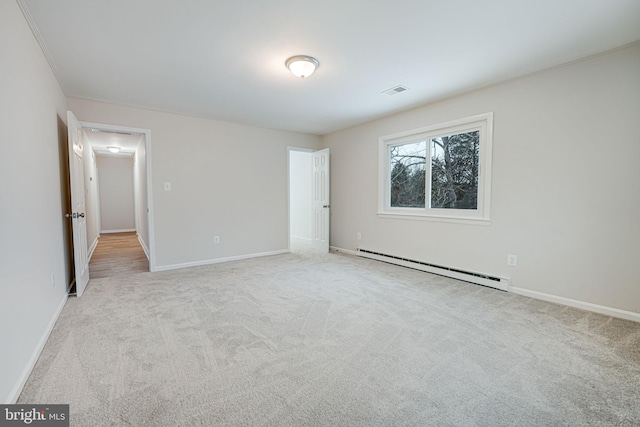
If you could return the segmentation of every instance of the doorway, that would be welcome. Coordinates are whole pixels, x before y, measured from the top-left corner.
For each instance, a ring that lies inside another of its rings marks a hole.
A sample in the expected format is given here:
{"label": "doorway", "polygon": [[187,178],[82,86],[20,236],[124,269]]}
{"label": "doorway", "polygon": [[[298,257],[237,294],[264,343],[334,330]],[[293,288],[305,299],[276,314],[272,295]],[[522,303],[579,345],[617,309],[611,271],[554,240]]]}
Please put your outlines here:
{"label": "doorway", "polygon": [[330,199],[330,168],[329,149],[315,151],[290,147],[288,152],[289,158],[289,250],[293,252],[306,252],[310,251],[327,253],[329,249]]}
{"label": "doorway", "polygon": [[86,152],[85,171],[85,191],[87,195],[87,231],[90,261],[89,266],[90,279],[149,271],[153,271],[155,265],[154,258],[153,231],[151,209],[150,130],[94,123],[81,122],[83,138]]}

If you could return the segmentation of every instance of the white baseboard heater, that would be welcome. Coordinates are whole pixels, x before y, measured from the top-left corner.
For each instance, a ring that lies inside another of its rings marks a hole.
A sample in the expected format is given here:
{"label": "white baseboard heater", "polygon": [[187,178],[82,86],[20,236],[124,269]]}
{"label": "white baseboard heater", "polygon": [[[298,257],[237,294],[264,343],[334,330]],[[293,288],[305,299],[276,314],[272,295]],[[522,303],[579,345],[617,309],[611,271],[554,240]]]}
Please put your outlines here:
{"label": "white baseboard heater", "polygon": [[440,275],[485,286],[505,291],[509,291],[510,283],[509,279],[490,275],[462,270],[448,267],[440,266],[425,262],[405,258],[358,248],[355,254],[358,256],[385,262]]}

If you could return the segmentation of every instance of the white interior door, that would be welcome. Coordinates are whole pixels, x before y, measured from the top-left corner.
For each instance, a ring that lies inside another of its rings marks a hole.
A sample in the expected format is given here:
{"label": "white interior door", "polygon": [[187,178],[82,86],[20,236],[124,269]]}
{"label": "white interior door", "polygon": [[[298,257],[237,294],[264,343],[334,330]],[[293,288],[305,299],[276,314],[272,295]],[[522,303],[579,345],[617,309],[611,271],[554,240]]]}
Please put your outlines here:
{"label": "white interior door", "polygon": [[313,153],[313,196],[312,200],[313,220],[313,226],[312,243],[315,248],[324,252],[329,252],[330,203],[330,153],[328,148]]}
{"label": "white interior door", "polygon": [[70,214],[72,223],[74,251],[75,275],[76,293],[77,297],[81,296],[89,280],[89,265],[87,241],[85,198],[84,169],[83,155],[84,153],[84,146],[82,138],[82,129],[78,121],[72,112],[68,110],[67,115],[68,134],[70,179],[72,210]]}

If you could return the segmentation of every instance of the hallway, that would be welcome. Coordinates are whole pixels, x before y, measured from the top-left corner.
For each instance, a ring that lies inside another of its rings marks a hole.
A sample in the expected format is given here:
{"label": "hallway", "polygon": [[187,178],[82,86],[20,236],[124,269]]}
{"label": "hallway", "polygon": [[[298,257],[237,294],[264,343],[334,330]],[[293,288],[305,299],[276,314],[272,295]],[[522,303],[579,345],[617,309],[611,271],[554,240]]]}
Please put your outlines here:
{"label": "hallway", "polygon": [[102,234],[99,239],[99,242],[91,258],[89,266],[90,275],[90,279],[116,276],[120,275],[137,273],[149,271],[149,265],[148,260],[139,242],[135,232],[126,232],[124,233],[116,233]]}

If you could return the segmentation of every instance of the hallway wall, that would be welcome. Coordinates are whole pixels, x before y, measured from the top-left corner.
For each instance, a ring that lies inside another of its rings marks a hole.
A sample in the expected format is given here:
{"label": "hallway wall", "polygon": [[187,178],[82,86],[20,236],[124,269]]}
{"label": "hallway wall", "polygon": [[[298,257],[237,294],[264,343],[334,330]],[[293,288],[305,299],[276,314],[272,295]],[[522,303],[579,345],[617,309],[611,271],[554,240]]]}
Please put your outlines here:
{"label": "hallway wall", "polygon": [[[97,157],[93,149],[90,144],[84,144],[84,159],[85,184],[86,198],[85,197],[86,206],[87,246],[90,253],[97,243],[97,240],[100,234],[99,225],[98,181],[97,166]],[[83,131],[84,135],[86,139],[86,132]]]}
{"label": "hallway wall", "polygon": [[149,233],[147,188],[148,188],[147,177],[146,150],[146,145],[145,136],[141,134],[134,156],[134,173],[133,177],[134,181],[135,227],[139,239],[148,258],[149,256]]}
{"label": "hallway wall", "polygon": [[97,161],[99,180],[99,198],[101,229],[101,233],[135,231],[134,188],[134,172],[133,157],[120,157],[104,155],[97,155]]}

